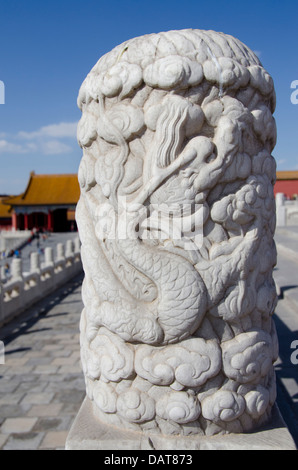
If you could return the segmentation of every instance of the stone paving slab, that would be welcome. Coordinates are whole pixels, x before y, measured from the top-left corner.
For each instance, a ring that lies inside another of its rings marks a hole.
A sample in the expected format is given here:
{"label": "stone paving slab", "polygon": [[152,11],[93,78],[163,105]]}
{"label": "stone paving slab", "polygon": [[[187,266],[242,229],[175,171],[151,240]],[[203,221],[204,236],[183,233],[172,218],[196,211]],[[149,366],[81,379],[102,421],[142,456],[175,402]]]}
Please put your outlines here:
{"label": "stone paving slab", "polygon": [[64,449],[67,434],[85,396],[85,385],[80,363],[79,338],[79,324],[82,307],[81,294],[82,274],[45,299],[1,329],[0,338],[5,343],[5,364],[0,366],[0,450],[15,450]]}

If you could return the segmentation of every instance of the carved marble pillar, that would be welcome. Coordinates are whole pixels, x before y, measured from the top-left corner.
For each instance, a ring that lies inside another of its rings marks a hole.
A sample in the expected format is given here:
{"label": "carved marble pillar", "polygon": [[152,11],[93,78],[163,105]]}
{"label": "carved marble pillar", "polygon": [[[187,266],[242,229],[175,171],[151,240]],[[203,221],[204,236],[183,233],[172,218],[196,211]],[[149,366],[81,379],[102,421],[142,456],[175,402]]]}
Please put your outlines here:
{"label": "carved marble pillar", "polygon": [[[273,82],[256,55],[238,40],[222,33],[197,30],[183,30],[148,35],[126,41],[101,58],[88,75],[79,92],[78,103],[83,113],[78,128],[78,139],[83,151],[79,172],[81,195],[76,215],[82,247],[82,255],[85,277],[82,291],[84,306],[81,319],[81,355],[88,397],[92,404],[92,414],[99,422],[148,435],[179,436],[203,436],[250,431],[268,421],[276,397],[274,363],[278,355],[277,336],[272,318],[277,298],[272,272],[277,258],[273,237],[275,228],[275,204],[273,192],[276,164],[271,154],[277,136],[274,118],[275,96]],[[202,235],[200,243],[196,243],[197,233]]]}

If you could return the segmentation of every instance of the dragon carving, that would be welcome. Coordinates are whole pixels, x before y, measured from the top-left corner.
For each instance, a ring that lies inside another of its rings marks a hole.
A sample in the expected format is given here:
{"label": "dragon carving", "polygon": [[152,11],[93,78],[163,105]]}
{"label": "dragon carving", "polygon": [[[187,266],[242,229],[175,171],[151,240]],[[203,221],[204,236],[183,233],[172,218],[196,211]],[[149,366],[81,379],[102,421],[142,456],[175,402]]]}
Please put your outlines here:
{"label": "dragon carving", "polygon": [[137,430],[168,434],[212,434],[246,431],[268,419],[275,397],[273,363],[277,356],[277,342],[272,316],[277,299],[272,274],[275,258],[274,242],[275,214],[273,191],[275,163],[271,154],[276,138],[274,117],[275,96],[272,79],[253,52],[233,37],[212,31],[182,30],[144,36],[127,41],[101,58],[88,75],[79,92],[78,103],[83,113],[78,128],[78,139],[83,151],[79,172],[81,195],[76,214],[82,246],[82,257],[85,274],[82,293],[84,304],[81,321],[81,349],[88,396],[93,402],[95,414],[103,421]]}

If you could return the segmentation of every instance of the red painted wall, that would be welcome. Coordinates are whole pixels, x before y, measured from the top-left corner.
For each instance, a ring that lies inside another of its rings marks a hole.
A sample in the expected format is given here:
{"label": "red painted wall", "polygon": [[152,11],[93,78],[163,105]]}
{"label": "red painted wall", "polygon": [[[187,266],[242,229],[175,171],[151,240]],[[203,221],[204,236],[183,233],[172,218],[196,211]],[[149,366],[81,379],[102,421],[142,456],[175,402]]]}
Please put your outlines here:
{"label": "red painted wall", "polygon": [[277,192],[284,193],[286,197],[291,199],[294,194],[298,194],[298,180],[277,180],[274,186],[274,194],[275,196]]}

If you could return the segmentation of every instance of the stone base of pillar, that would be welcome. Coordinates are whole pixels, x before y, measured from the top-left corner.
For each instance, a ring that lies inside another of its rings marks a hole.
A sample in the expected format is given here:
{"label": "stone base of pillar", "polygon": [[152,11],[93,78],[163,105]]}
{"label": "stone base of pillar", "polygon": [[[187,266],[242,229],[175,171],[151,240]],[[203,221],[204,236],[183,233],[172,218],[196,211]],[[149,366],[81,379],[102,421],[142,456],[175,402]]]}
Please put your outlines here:
{"label": "stone base of pillar", "polygon": [[146,434],[122,429],[100,422],[93,414],[91,401],[86,397],[83,403],[69,433],[66,443],[66,450],[175,450],[284,450],[297,450],[294,441],[283,420],[277,405],[274,406],[271,420],[265,427],[261,428],[254,432],[245,434],[233,434],[218,436],[206,437],[208,436],[187,437],[175,436],[171,437],[158,434]]}

